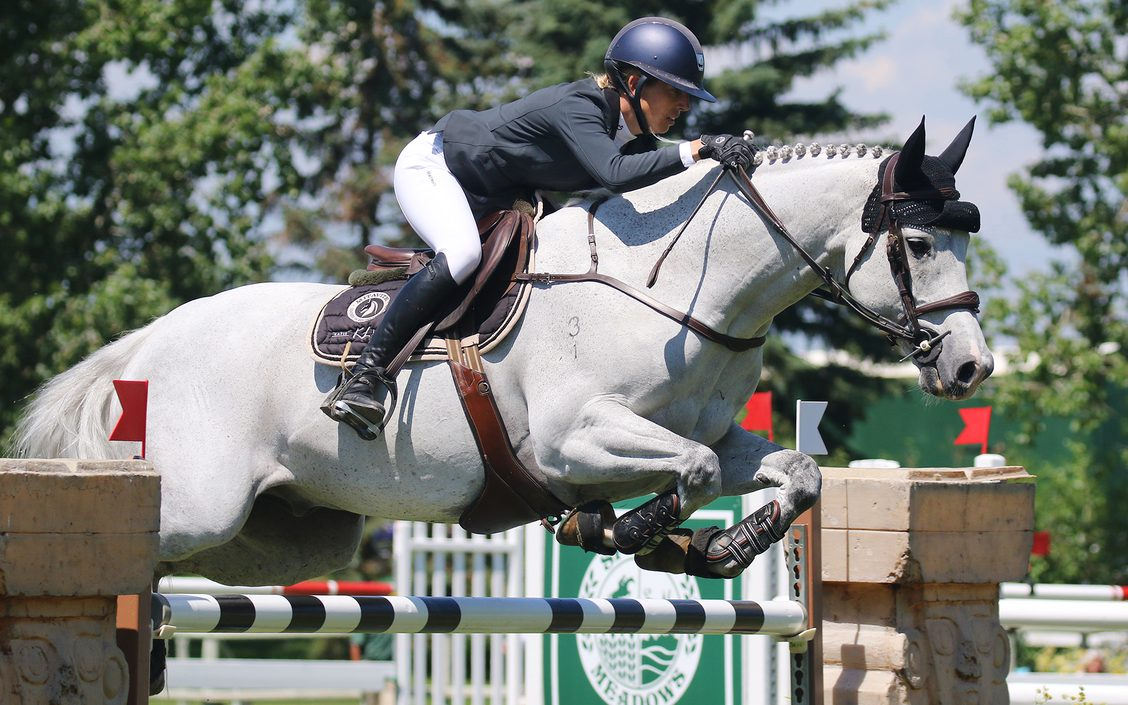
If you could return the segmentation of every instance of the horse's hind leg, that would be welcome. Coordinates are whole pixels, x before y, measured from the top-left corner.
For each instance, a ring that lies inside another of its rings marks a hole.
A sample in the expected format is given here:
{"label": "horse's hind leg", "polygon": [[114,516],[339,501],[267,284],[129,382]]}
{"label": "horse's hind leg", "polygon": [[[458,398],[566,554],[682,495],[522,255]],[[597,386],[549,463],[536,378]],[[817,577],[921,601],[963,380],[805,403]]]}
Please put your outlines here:
{"label": "horse's hind leg", "polygon": [[354,555],[362,537],[364,518],[352,513],[320,507],[316,507],[297,516],[285,500],[267,494],[259,497],[255,502],[249,517],[236,536],[228,542],[199,552],[175,564],[176,570],[197,573],[224,583],[249,585],[289,583],[320,576],[347,565]]}

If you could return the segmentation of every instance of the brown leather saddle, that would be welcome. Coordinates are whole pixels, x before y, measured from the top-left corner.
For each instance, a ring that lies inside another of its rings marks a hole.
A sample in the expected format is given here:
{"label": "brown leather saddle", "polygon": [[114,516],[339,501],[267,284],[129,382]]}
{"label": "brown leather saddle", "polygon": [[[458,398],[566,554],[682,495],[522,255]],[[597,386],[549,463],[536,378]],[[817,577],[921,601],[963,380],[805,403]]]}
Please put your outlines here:
{"label": "brown leather saddle", "polygon": [[[478,222],[479,233],[482,240],[482,259],[473,280],[461,290],[461,297],[434,326],[432,333],[442,334],[470,322],[473,313],[488,314],[503,296],[512,292],[518,285],[513,276],[517,272],[526,271],[535,232],[532,217],[515,209],[490,213]],[[371,257],[367,271],[402,270],[409,277],[428,263],[435,255],[430,249],[396,248],[375,244],[365,247],[365,253]]]}
{"label": "brown leather saddle", "polygon": [[[505,296],[513,296],[516,290],[530,285],[517,279],[517,275],[528,272],[535,236],[534,220],[528,213],[512,210],[492,213],[478,223],[483,242],[482,263],[462,296],[433,326],[422,329],[388,367],[394,375],[425,337],[432,332],[445,340],[448,364],[485,467],[485,483],[482,492],[460,517],[460,526],[473,533],[495,533],[535,521],[546,524],[571,508],[549,492],[543,471],[536,467],[528,468],[516,457],[485,372],[479,347],[478,326]],[[430,250],[369,245],[364,251],[371,257],[369,272],[400,270],[409,275],[421,269],[434,255]]]}

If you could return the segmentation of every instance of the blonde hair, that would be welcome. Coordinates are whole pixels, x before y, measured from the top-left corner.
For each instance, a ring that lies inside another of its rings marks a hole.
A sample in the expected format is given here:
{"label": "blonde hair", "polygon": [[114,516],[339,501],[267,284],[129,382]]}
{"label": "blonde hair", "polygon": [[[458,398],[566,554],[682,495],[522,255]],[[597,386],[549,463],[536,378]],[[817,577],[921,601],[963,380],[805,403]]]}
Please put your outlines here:
{"label": "blonde hair", "polygon": [[[594,79],[598,87],[602,89],[617,89],[611,77],[606,73],[601,73],[597,74],[589,71],[587,75]],[[627,66],[622,71],[624,78],[634,75],[641,76],[642,72],[636,68]]]}

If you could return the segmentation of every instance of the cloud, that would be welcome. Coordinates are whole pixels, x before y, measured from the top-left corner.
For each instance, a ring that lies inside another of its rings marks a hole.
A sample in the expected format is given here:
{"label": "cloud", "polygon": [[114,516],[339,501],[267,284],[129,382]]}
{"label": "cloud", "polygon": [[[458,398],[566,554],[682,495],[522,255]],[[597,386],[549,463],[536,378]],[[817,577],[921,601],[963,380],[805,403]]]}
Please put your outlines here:
{"label": "cloud", "polygon": [[841,67],[841,72],[847,76],[859,80],[866,94],[872,94],[891,88],[899,81],[898,63],[890,56],[880,56],[873,59],[861,61],[857,60],[844,63]]}

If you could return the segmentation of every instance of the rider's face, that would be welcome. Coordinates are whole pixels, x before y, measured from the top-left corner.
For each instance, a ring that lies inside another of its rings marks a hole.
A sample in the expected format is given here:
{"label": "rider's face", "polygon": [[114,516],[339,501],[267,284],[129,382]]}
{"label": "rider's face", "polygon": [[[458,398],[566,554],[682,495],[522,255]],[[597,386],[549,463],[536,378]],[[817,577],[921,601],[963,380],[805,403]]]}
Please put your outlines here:
{"label": "rider's face", "polygon": [[[651,78],[644,83],[640,98],[641,106],[649,128],[655,134],[664,134],[670,130],[677,119],[683,113],[689,111],[689,95],[663,82]],[[630,76],[628,82],[629,87],[634,91],[637,86],[637,76]]]}

